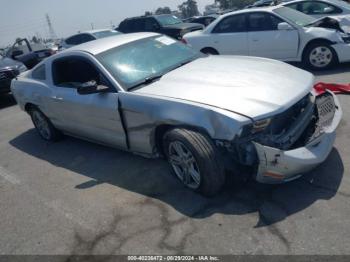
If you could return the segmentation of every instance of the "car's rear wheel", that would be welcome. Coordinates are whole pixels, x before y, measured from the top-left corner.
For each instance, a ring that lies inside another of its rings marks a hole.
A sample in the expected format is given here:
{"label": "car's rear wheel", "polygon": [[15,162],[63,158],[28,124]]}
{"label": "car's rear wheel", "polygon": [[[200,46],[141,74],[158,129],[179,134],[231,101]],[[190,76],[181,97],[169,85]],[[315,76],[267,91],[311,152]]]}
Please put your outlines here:
{"label": "car's rear wheel", "polygon": [[31,107],[28,113],[30,114],[32,121],[35,127],[41,138],[48,141],[55,141],[59,140],[62,136],[61,132],[55,128],[48,118],[37,108],[35,107]]}
{"label": "car's rear wheel", "polygon": [[206,196],[212,196],[218,193],[221,189],[225,181],[225,172],[218,153],[212,141],[206,136],[198,132],[185,129],[173,129],[165,134],[163,142],[164,150],[166,154],[168,161],[179,180],[187,187]]}
{"label": "car's rear wheel", "polygon": [[338,63],[338,58],[336,53],[329,43],[325,42],[317,42],[308,46],[305,51],[303,57],[303,63],[309,68],[313,70],[321,70],[330,68]]}

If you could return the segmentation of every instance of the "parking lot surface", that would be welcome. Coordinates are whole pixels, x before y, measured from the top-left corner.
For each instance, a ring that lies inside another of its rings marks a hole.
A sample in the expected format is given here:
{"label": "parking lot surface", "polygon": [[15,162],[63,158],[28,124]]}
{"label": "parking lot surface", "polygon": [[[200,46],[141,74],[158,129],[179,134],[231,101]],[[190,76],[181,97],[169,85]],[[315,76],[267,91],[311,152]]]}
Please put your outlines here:
{"label": "parking lot surface", "polygon": [[[339,95],[344,112],[344,116],[338,131],[335,146],[326,162],[299,180],[282,185],[271,186],[230,178],[223,193],[210,200],[187,190],[176,180],[165,161],[147,159],[117,150],[68,137],[58,143],[46,143],[38,137],[28,116],[17,107],[11,95],[0,97],[0,254],[193,254],[350,254],[349,240],[350,236],[350,174],[350,96]],[[345,64],[333,70],[316,74],[318,81],[350,83],[350,64]]]}

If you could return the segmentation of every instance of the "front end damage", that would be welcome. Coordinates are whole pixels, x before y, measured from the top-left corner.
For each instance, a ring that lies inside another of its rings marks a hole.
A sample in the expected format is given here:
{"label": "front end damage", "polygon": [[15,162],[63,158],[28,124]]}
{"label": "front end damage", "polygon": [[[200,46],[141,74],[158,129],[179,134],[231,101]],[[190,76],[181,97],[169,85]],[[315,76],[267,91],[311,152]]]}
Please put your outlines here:
{"label": "front end damage", "polygon": [[240,137],[235,139],[230,145],[226,145],[226,148],[234,158],[235,162],[244,167],[253,167],[249,170],[254,173],[254,176],[257,181],[263,183],[281,183],[293,180],[325,161],[332,149],[334,142],[336,129],[340,122],[342,114],[341,108],[337,97],[332,93],[327,91],[323,94],[316,97],[311,94],[307,95],[296,104],[284,112],[268,120],[268,125],[262,129],[257,128],[253,125],[246,127],[243,131]]}

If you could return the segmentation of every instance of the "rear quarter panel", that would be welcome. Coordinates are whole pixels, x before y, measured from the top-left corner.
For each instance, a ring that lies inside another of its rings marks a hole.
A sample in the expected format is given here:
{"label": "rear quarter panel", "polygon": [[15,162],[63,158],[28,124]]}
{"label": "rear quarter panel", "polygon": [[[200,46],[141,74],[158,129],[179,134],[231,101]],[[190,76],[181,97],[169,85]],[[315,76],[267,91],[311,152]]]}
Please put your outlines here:
{"label": "rear quarter panel", "polygon": [[40,81],[30,78],[31,74],[31,71],[27,71],[26,73],[21,75],[16,79],[13,80],[11,84],[11,90],[17,102],[22,110],[25,110],[25,106],[29,103],[33,104],[39,107],[40,109],[46,116],[51,117],[51,111],[49,107],[48,100],[52,95],[52,90],[49,86],[46,81]]}

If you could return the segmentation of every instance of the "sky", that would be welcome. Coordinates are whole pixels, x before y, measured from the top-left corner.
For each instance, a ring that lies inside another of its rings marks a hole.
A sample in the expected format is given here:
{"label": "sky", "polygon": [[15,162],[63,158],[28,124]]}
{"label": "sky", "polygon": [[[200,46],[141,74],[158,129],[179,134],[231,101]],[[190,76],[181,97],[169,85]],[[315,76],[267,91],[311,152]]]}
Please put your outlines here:
{"label": "sky", "polygon": [[[118,26],[120,21],[127,17],[141,15],[146,11],[154,11],[159,7],[169,6],[173,10],[177,9],[177,6],[185,0],[0,0],[0,47],[8,45],[13,43],[17,37],[27,37],[35,35],[46,38],[49,34],[48,26],[44,15],[48,14],[50,18],[55,32],[58,37],[66,37],[79,31],[90,30],[92,26],[96,29],[109,27],[113,24]],[[215,0],[197,0],[198,5],[201,12],[204,10],[205,5],[212,4]]]}

